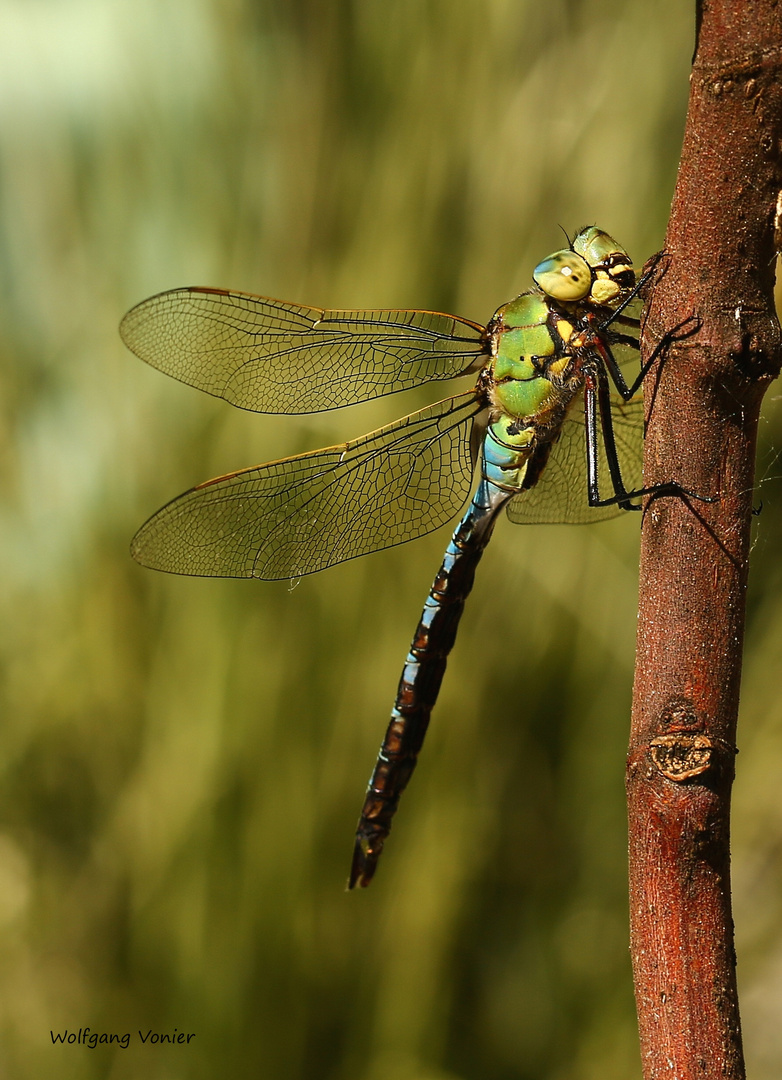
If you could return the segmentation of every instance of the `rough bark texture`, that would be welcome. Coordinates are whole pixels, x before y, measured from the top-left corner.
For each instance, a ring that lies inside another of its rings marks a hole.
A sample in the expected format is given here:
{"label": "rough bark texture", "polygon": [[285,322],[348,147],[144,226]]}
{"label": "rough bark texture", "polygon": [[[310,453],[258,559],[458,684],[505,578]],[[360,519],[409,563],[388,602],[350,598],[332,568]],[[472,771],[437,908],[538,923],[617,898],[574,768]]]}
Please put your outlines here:
{"label": "rough bark texture", "polygon": [[780,366],[780,330],[774,311],[775,230],[779,233],[780,141],[782,134],[782,12],[772,0],[706,0],[698,8],[698,32],[684,145],[663,259],[659,264],[645,331],[647,352],[674,327],[683,327],[646,381],[647,423],[645,483],[676,481],[696,493],[719,498],[713,504],[674,496],[650,500],[643,517],[637,665],[627,780],[630,829],[630,888],[632,950],[645,1080],[705,1080],[744,1077],[733,946],[729,868],[729,809],[735,757],[757,420],[762,395]]}

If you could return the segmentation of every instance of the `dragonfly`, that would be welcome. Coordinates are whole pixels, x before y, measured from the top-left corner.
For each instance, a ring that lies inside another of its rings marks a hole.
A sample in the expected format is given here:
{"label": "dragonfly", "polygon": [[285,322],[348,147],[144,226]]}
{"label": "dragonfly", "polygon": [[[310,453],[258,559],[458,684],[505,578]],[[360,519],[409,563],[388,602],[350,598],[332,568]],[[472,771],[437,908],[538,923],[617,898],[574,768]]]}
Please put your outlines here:
{"label": "dragonfly", "polygon": [[[192,487],[151,516],[132,539],[131,554],[142,565],[174,574],[295,580],[343,561],[418,538],[453,520],[465,507],[428,594],[406,658],[390,720],[365,797],[357,829],[348,887],[367,886],[373,878],[401,794],[414,771],[479,561],[503,508],[513,523],[591,522],[641,507],[638,499],[661,489],[639,487],[643,416],[640,388],[648,363],[629,386],[619,365],[624,353],[637,355],[639,286],[628,252],[605,232],[590,225],[533,269],[534,286],[499,308],[485,326],[456,316],[425,310],[325,310],[217,288],[191,287],[166,291],[131,308],[120,325],[123,341],[138,357],[166,374],[241,408],[266,413],[302,414],[338,408],[428,383],[472,374],[472,387],[351,441],[231,473]],[[610,495],[600,490],[607,477]]]}

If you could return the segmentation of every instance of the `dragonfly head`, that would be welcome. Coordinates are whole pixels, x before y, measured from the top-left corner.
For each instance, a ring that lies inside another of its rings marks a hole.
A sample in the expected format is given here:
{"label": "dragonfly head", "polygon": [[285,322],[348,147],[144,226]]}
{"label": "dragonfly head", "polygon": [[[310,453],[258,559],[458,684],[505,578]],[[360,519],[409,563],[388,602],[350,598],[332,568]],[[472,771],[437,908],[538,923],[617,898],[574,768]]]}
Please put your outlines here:
{"label": "dragonfly head", "polygon": [[569,248],[556,252],[538,264],[533,273],[533,278],[547,296],[562,302],[579,302],[600,305],[611,304],[622,299],[635,285],[635,276],[629,255],[606,233],[593,225],[579,231]]}

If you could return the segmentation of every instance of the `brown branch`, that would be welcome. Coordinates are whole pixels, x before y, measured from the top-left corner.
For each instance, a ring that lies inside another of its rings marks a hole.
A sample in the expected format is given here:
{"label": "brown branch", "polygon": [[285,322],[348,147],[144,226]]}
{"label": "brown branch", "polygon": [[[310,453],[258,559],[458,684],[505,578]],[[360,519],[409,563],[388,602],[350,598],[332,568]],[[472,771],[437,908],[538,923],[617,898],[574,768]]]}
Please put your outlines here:
{"label": "brown branch", "polygon": [[630,837],[631,939],[645,1080],[744,1078],[730,901],[729,818],[739,696],[757,422],[762,394],[780,369],[780,331],[774,312],[773,293],[782,129],[782,12],[773,0],[706,0],[698,6],[699,27],[683,151],[666,242],[644,332],[648,352],[670,331],[685,324],[696,332],[676,336],[647,380],[646,484],[675,480],[693,492],[719,498],[713,503],[671,496],[651,500],[643,515],[637,668],[627,778]]}

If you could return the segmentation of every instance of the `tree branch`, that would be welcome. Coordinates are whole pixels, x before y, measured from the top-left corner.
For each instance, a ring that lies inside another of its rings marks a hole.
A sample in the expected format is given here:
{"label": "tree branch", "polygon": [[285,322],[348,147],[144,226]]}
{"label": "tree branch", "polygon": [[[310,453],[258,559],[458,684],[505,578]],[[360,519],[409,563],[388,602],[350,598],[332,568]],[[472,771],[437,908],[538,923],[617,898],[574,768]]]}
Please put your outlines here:
{"label": "tree branch", "polygon": [[666,241],[645,326],[646,356],[671,328],[688,327],[695,332],[676,335],[647,379],[646,484],[677,481],[692,492],[719,498],[713,503],[671,496],[649,500],[643,520],[637,664],[627,778],[630,842],[631,941],[645,1080],[744,1077],[730,902],[729,817],[741,668],[757,423],[762,394],[780,369],[780,332],[773,301],[782,129],[782,12],[773,0],[706,0],[698,5],[698,33],[683,151]]}

